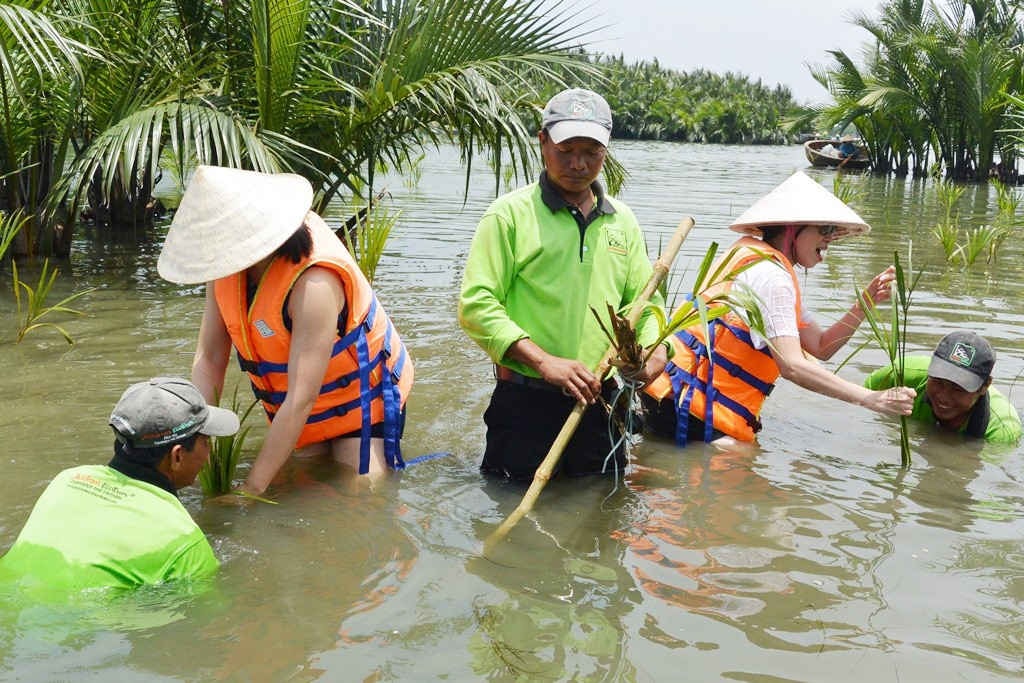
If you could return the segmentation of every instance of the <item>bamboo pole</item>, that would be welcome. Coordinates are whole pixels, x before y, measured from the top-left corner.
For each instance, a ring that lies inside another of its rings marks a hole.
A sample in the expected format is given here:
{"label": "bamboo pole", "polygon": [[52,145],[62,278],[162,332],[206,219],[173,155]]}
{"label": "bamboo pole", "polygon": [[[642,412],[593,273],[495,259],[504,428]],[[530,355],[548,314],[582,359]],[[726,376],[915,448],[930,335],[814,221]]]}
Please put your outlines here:
{"label": "bamboo pole", "polygon": [[[536,471],[532,482],[519,505],[485,541],[484,555],[494,548],[524,516],[531,511],[540,493],[547,484],[569,441],[575,432],[588,405],[585,401],[577,401],[548,452]],[[687,217],[680,222],[669,244],[653,265],[653,272],[644,289],[632,304],[627,319],[631,327],[635,327],[647,303],[667,275],[684,241],[695,224],[692,217]],[[603,381],[610,369],[616,350],[612,343],[598,365],[596,373]]]}

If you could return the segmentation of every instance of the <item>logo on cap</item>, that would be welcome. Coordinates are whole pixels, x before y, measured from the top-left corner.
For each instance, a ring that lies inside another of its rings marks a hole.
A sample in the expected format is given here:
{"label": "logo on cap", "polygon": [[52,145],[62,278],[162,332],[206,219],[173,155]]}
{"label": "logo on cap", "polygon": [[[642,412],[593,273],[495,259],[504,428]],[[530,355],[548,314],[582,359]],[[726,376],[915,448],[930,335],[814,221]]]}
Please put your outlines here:
{"label": "logo on cap", "polygon": [[963,367],[971,367],[976,352],[973,346],[957,342],[954,346],[949,355],[948,360]]}
{"label": "logo on cap", "polygon": [[583,119],[591,119],[596,118],[595,112],[592,103],[578,99],[573,101],[570,110],[573,117]]}

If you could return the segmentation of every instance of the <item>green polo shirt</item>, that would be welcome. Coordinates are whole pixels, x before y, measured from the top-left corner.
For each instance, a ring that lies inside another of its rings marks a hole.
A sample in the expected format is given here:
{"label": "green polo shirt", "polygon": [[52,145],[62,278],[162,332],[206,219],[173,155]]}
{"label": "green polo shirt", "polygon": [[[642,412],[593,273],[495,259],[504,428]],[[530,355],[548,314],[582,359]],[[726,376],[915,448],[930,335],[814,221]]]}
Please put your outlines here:
{"label": "green polo shirt", "polygon": [[[620,309],[634,301],[653,273],[641,230],[632,212],[625,204],[605,195],[597,184],[597,214],[582,228],[567,205],[542,188],[543,180],[498,198],[480,220],[467,259],[459,307],[459,321],[467,333],[494,361],[523,374],[536,377],[536,371],[504,355],[515,341],[528,337],[549,354],[578,361],[595,370],[610,343],[590,310],[595,309],[607,326],[607,304]],[[646,347],[658,337],[657,321],[647,311],[638,325],[638,340]],[[651,298],[652,305],[664,306],[660,293]]]}
{"label": "green polo shirt", "polygon": [[132,478],[108,466],[91,465],[72,468],[59,473],[41,495],[23,529],[9,552],[0,559],[0,579],[21,581],[53,589],[109,586],[130,587],[179,579],[201,578],[213,574],[219,565],[205,536],[175,495],[155,485]]}
{"label": "green polo shirt", "polygon": [[[1020,440],[1022,433],[1020,416],[1007,399],[995,387],[989,387],[987,400],[979,400],[968,419],[958,431],[964,434],[972,423],[977,423],[979,434],[983,431],[986,442],[1009,444],[1015,444]],[[931,360],[931,356],[909,356],[905,359],[904,374],[905,385],[915,389],[917,393],[911,418],[932,425],[937,422],[926,396],[927,371]],[[871,373],[865,380],[865,387],[874,390],[882,390],[893,387],[894,375],[891,367],[883,367]]]}

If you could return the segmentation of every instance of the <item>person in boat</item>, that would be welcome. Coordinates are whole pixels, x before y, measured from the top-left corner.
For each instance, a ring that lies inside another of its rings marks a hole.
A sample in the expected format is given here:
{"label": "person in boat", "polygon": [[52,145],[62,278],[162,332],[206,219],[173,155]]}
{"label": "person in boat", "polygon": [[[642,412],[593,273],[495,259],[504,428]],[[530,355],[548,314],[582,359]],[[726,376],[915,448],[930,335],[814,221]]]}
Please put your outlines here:
{"label": "person in boat", "polygon": [[843,136],[840,140],[840,144],[837,150],[838,158],[845,159],[843,160],[858,156],[859,150],[855,143],[855,138],[852,136]]}
{"label": "person in boat", "polygon": [[[612,127],[611,110],[602,96],[589,90],[569,89],[556,94],[545,106],[538,135],[544,168],[537,182],[498,198],[480,220],[467,258],[459,305],[459,321],[468,336],[481,346],[495,364],[496,385],[483,418],[488,429],[481,471],[518,480],[530,480],[578,400],[589,404],[555,471],[570,476],[622,470],[626,452],[618,434],[610,434],[607,411],[596,403],[601,396],[610,397],[615,382],[601,382],[594,372],[609,344],[591,308],[607,322],[607,304],[619,309],[635,300],[653,273],[641,230],[630,208],[608,195],[597,179],[602,170]],[[655,350],[645,367],[634,370],[643,380],[660,374],[666,359],[666,345]],[[638,341],[647,347],[658,337],[657,322],[648,310],[638,325]],[[654,296],[653,305],[662,306],[661,295]]]}
{"label": "person in boat", "polygon": [[177,497],[177,490],[192,484],[210,454],[210,436],[232,436],[239,428],[239,418],[231,411],[208,405],[197,387],[181,378],[158,377],[128,386],[108,419],[115,435],[113,459],[106,465],[84,465],[61,471],[42,493],[13,546],[0,561],[0,576],[5,580],[24,580],[47,588],[128,587],[209,576],[220,566],[206,538]]}
{"label": "person in boat", "polygon": [[270,174],[201,165],[193,176],[173,220],[158,261],[158,271],[166,280],[183,284],[207,283],[205,304],[191,376],[209,402],[221,394],[232,345],[271,423],[266,436],[240,492],[260,496],[293,452],[301,455],[330,454],[336,461],[361,474],[374,474],[404,467],[399,444],[405,422],[405,404],[413,382],[413,363],[395,328],[360,269],[340,240],[311,208],[314,190],[305,178],[292,174]]}
{"label": "person in boat", "polygon": [[[991,443],[1014,444],[1020,441],[1022,430],[1020,416],[1004,395],[992,386],[992,372],[996,358],[995,351],[986,339],[972,331],[953,331],[942,338],[931,355],[912,355],[904,358],[904,382],[918,391],[911,417],[945,431],[985,440]],[[864,382],[869,389],[885,389],[894,385],[895,374],[892,367],[882,367],[870,374]]]}
{"label": "person in boat", "polygon": [[[723,274],[750,265],[733,279],[721,282],[723,290],[741,284],[757,295],[764,334],[752,329],[742,314],[734,311],[710,324],[711,343],[698,325],[671,336],[675,352],[664,373],[643,390],[648,424],[655,433],[675,440],[681,446],[694,439],[726,445],[735,441],[752,442],[761,427],[760,410],[779,375],[806,389],[887,415],[909,415],[916,391],[905,386],[873,391],[834,375],[809,357],[828,361],[850,338],[866,316],[856,301],[836,324],[822,330],[803,305],[795,265],[809,270],[824,260],[829,245],[838,240],[868,232],[870,227],[853,211],[807,175],[799,171],[751,206],[729,227],[743,235],[724,258],[732,258]],[[891,266],[874,277],[866,288],[865,299],[876,303],[888,299],[895,272]]]}

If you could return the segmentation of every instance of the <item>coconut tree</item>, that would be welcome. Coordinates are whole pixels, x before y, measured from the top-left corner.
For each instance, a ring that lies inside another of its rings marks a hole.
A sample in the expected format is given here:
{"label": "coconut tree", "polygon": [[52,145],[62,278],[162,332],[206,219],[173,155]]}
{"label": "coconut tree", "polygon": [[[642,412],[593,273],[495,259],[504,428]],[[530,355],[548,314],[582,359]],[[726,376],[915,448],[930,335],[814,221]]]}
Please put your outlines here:
{"label": "coconut tree", "polygon": [[8,213],[23,212],[25,219],[12,245],[12,254],[27,254],[31,249],[39,226],[36,215],[55,177],[60,174],[66,121],[52,113],[62,109],[60,105],[72,79],[81,74],[80,59],[94,53],[85,45],[71,38],[64,23],[48,14],[49,3],[41,2],[0,3],[0,208]]}
{"label": "coconut tree", "polygon": [[[204,13],[206,32],[188,26],[178,10],[153,0],[153,15],[176,19],[171,42],[185,53],[173,78],[147,72],[146,86],[124,81],[107,89],[103,111],[116,112],[79,153],[55,197],[55,203],[82,201],[92,190],[104,202],[121,193],[136,202],[145,200],[166,149],[171,149],[180,168],[198,162],[272,170],[284,167],[306,175],[318,190],[318,209],[340,196],[372,191],[374,174],[381,163],[400,170],[427,145],[453,141],[470,161],[477,150],[504,147],[520,172],[529,164],[534,153],[529,133],[538,104],[537,88],[559,78],[556,69],[577,61],[568,51],[581,28],[541,0],[256,0],[223,4],[218,13]],[[130,88],[140,96],[115,98],[114,93]]]}
{"label": "coconut tree", "polygon": [[[873,36],[862,75],[845,54],[833,52],[836,63],[832,68],[819,73],[819,80],[830,88],[837,102],[828,115],[835,121],[869,117],[861,131],[869,141],[876,170],[905,169],[907,154],[913,161],[915,174],[924,172],[930,147],[950,178],[978,180],[986,178],[1005,126],[1008,107],[1006,95],[1019,90],[1022,65],[1021,36],[1016,3],[1005,0],[953,0],[942,5],[922,0],[889,0],[876,18],[861,14],[853,20]],[[848,88],[851,72],[857,72],[858,87]]]}
{"label": "coconut tree", "polygon": [[212,12],[201,13],[202,3],[168,3],[163,0],[78,0],[66,4],[64,10],[83,21],[81,30],[103,57],[88,62],[77,90],[75,127],[71,138],[76,155],[50,196],[50,210],[85,205],[98,223],[115,229],[148,225],[152,217],[152,190],[168,160],[180,178],[182,169],[198,163],[233,165],[269,171],[284,169],[297,146],[277,135],[264,135],[247,110],[248,93],[233,86],[230,78],[237,63],[222,37],[223,21]]}

